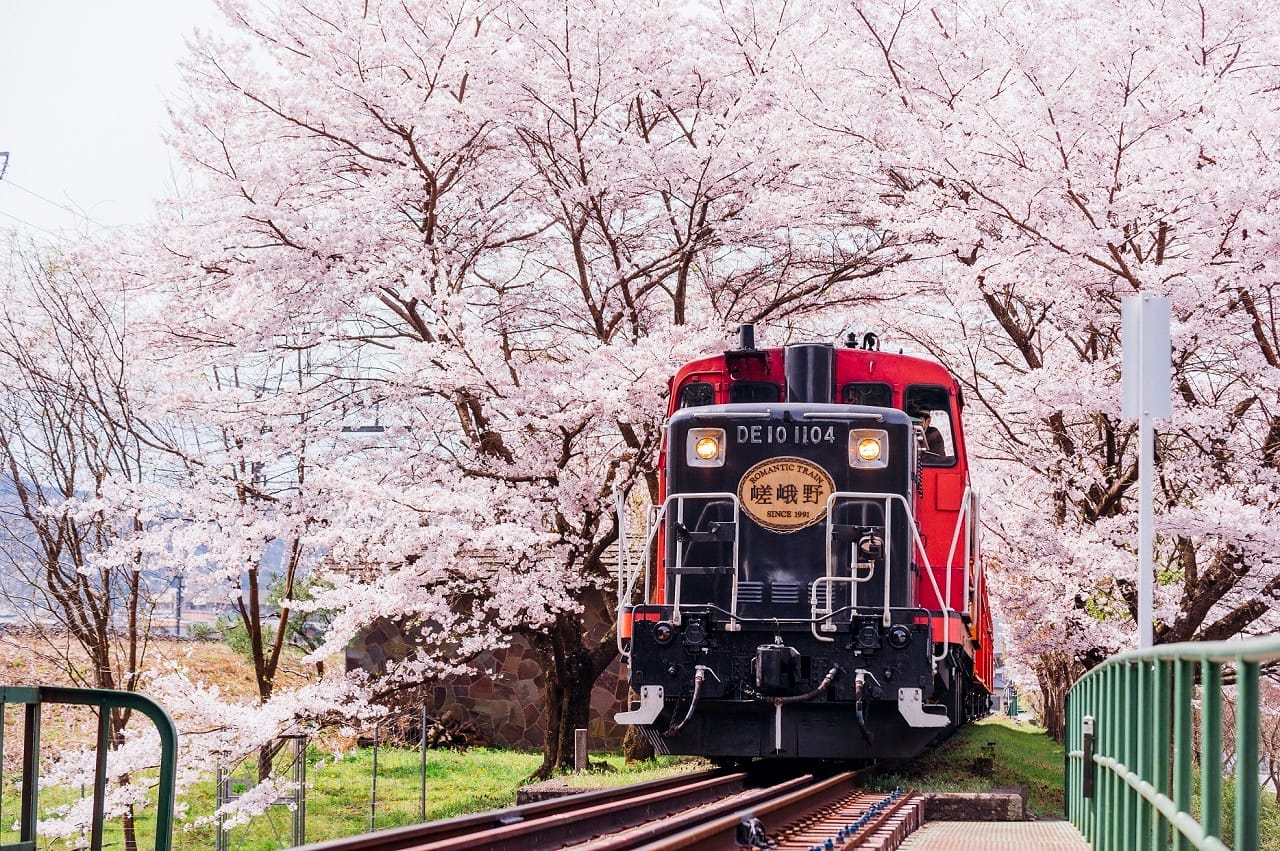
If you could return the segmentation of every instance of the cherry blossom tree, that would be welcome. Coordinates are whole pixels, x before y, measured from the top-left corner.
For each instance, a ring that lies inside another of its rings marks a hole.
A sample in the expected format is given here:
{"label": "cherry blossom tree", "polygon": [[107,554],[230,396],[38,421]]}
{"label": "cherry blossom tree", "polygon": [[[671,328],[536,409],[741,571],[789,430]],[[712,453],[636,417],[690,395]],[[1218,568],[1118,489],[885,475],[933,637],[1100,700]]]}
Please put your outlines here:
{"label": "cherry blossom tree", "polygon": [[[476,654],[523,633],[545,658],[551,726],[544,771],[568,762],[574,726],[583,726],[591,683],[615,655],[605,555],[616,538],[612,495],[640,481],[651,494],[665,380],[676,363],[721,344],[727,323],[774,318],[780,331],[818,312],[889,296],[866,283],[906,253],[887,233],[869,227],[882,200],[842,181],[843,170],[875,148],[799,118],[815,96],[801,57],[818,52],[825,26],[783,3],[737,8],[675,4],[461,2],[416,11],[401,5],[314,0],[275,5],[223,4],[239,36],[197,40],[188,70],[190,101],[176,108],[173,143],[206,185],[127,254],[152,283],[151,353],[194,433],[207,429],[195,483],[162,497],[177,509],[168,544],[224,563],[253,558],[230,541],[288,540],[328,577],[317,602],[336,613],[320,656],[335,652],[376,617],[406,618],[418,628],[423,648],[382,680],[381,690],[463,669]],[[258,485],[254,473],[288,469],[292,484],[282,490]]]}
{"label": "cherry blossom tree", "polygon": [[860,4],[850,19],[882,47],[881,79],[910,119],[910,132],[932,154],[904,158],[902,204],[936,240],[930,303],[900,326],[965,377],[970,411],[981,416],[978,442],[990,460],[986,483],[996,544],[992,588],[1001,598],[1015,645],[1041,660],[1038,670],[1050,706],[1082,668],[1132,641],[1136,604],[1136,428],[1119,416],[1120,299],[1141,291],[1173,299],[1174,417],[1158,426],[1156,641],[1215,639],[1276,629],[1274,601],[1280,589],[1273,515],[1277,507],[1280,422],[1272,219],[1277,193],[1274,145],[1277,30],[1273,17],[1247,4],[1097,2],[1085,5],[949,3],[916,9],[890,4]]}
{"label": "cherry blossom tree", "polygon": [[[139,691],[159,595],[174,579],[172,562],[143,543],[145,511],[134,492],[151,474],[152,451],[144,438],[148,428],[136,419],[132,395],[138,391],[127,342],[127,318],[116,299],[102,297],[74,260],[31,245],[9,244],[0,271],[0,480],[0,569],[3,573],[2,594],[25,639],[14,648],[50,661],[74,686]],[[121,767],[118,752],[124,747],[132,710],[119,708],[109,710],[110,786],[113,812],[121,817],[126,848],[136,848],[131,770]],[[79,830],[79,823],[71,819],[67,829]]]}
{"label": "cherry blossom tree", "polygon": [[[195,38],[170,141],[197,177],[195,193],[174,203],[161,224],[98,253],[96,277],[118,291],[145,290],[129,314],[147,384],[145,444],[163,451],[167,467],[129,492],[149,513],[140,548],[173,554],[239,609],[251,639],[263,719],[307,712],[273,682],[302,575],[332,619],[316,660],[335,654],[378,617],[406,621],[420,644],[381,678],[342,693],[359,702],[468,668],[477,655],[523,635],[543,656],[551,724],[543,773],[568,762],[572,728],[585,724],[590,685],[615,655],[607,555],[615,542],[614,493],[633,489],[652,500],[666,378],[681,360],[723,347],[726,326],[760,320],[769,343],[880,324],[951,366],[962,377],[989,510],[991,580],[1016,648],[1040,678],[1051,723],[1063,689],[1078,670],[1131,641],[1135,611],[1134,426],[1118,417],[1119,299],[1142,289],[1174,300],[1175,417],[1159,431],[1158,639],[1219,638],[1276,627],[1267,601],[1280,589],[1273,529],[1280,436],[1272,235],[1275,24],[1249,7],[1107,0],[1063,9],[1048,3],[834,4],[461,0],[424,7],[360,0],[222,1],[232,32]],[[274,575],[287,590],[269,625],[260,595]]]}

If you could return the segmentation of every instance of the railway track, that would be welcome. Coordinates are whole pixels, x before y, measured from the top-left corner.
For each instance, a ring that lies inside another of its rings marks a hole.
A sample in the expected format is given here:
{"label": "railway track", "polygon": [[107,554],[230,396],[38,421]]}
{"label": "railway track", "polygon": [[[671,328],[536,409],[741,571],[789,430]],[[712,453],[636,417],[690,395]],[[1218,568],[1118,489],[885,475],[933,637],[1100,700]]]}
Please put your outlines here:
{"label": "railway track", "polygon": [[892,851],[922,820],[923,806],[914,793],[871,793],[857,788],[863,772],[847,772],[821,779],[808,774],[764,784],[747,774],[710,771],[593,792],[457,818],[382,831],[305,846],[305,851],[425,851],[573,849],[577,851],[708,849],[839,849],[872,848]]}

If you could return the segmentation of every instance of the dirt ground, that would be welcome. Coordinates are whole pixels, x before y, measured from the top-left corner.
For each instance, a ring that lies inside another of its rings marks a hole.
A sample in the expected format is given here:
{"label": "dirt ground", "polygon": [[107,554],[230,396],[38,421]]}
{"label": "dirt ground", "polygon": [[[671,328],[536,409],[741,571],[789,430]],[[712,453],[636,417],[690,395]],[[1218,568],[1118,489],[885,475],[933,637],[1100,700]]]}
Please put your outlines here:
{"label": "dirt ground", "polygon": [[[143,658],[143,669],[147,676],[182,668],[192,680],[219,687],[221,694],[249,702],[257,698],[250,662],[219,641],[177,640],[168,636],[149,640]],[[77,645],[66,636],[54,634],[42,638],[26,632],[0,633],[0,686],[86,686],[67,672],[72,669],[86,671],[87,658]],[[95,733],[97,715],[88,707],[44,706],[41,729],[42,751],[50,747],[73,747],[91,744]],[[21,753],[21,710],[16,705],[4,706],[4,769],[15,769]],[[276,680],[283,688],[303,682],[307,670],[294,655],[285,665]]]}

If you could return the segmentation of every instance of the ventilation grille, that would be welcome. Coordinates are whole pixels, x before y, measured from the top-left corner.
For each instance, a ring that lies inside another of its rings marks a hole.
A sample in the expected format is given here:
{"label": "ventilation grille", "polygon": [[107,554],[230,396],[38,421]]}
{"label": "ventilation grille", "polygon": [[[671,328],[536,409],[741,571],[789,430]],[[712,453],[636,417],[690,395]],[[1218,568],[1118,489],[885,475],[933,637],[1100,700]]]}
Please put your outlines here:
{"label": "ventilation grille", "polygon": [[781,605],[796,604],[800,602],[801,598],[801,586],[796,583],[772,583],[770,591],[772,603]]}
{"label": "ventilation grille", "polygon": [[764,587],[762,582],[743,581],[738,583],[738,604],[759,604],[763,602],[763,593]]}

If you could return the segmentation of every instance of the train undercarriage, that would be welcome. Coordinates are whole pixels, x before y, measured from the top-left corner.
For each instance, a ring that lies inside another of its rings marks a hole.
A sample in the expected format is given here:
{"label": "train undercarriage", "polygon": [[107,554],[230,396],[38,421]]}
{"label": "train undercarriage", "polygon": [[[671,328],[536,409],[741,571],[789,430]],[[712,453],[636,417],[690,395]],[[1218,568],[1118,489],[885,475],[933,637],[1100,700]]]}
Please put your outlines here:
{"label": "train undercarriage", "polygon": [[841,627],[821,634],[808,623],[742,624],[730,631],[712,609],[686,609],[676,623],[671,607],[641,606],[634,611],[630,661],[632,682],[643,682],[638,707],[617,717],[620,722],[639,724],[659,753],[701,754],[713,759],[762,758],[857,760],[910,758],[969,720],[985,712],[985,692],[975,686],[968,658],[961,648],[932,642],[931,623],[938,614],[919,609],[895,612],[886,627],[879,611],[855,617]]}

